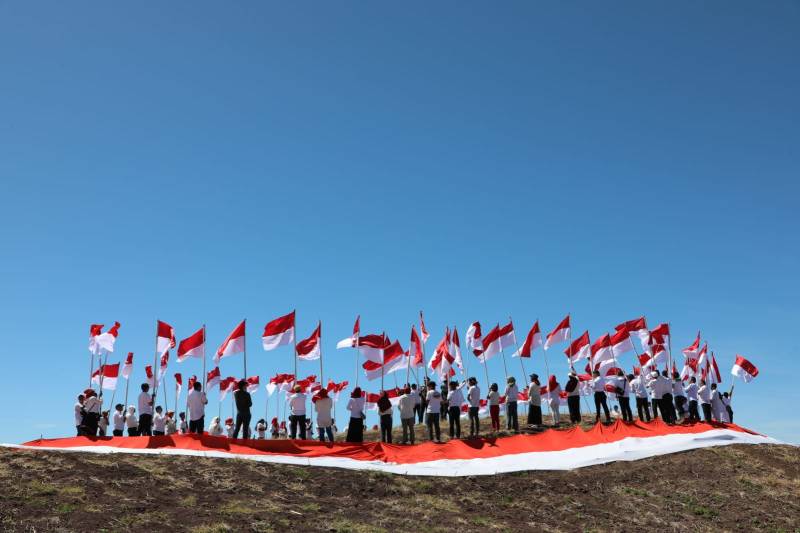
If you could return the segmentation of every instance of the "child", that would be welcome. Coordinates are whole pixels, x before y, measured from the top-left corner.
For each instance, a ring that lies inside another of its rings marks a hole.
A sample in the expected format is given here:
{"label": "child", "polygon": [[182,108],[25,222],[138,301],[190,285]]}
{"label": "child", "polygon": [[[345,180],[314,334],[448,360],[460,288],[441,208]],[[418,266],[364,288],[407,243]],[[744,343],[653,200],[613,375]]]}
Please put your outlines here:
{"label": "child", "polygon": [[128,408],[128,412],[125,419],[127,426],[128,437],[134,437],[139,435],[138,430],[139,421],[135,413],[136,409],[132,404]]}
{"label": "child", "polygon": [[256,425],[257,440],[264,440],[266,437],[266,423],[264,419],[259,419]]}
{"label": "child", "polygon": [[176,422],[174,418],[174,411],[168,411],[166,417],[166,435],[174,435],[177,431],[177,427]]}
{"label": "child", "polygon": [[493,431],[500,431],[499,410],[500,412],[499,405],[500,396],[498,392],[498,383],[492,383],[487,398],[489,406],[492,428]]}
{"label": "child", "polygon": [[125,416],[123,411],[124,407],[123,404],[115,404],[115,411],[113,417],[113,436],[121,437],[124,433],[125,423]]}
{"label": "child", "polygon": [[98,432],[99,436],[104,437],[106,436],[107,429],[109,422],[109,411],[106,410],[101,413],[101,416],[98,422]]}
{"label": "child", "polygon": [[220,420],[219,417],[213,417],[210,425],[208,431],[209,435],[216,436],[222,436],[222,428],[220,424]]}
{"label": "child", "polygon": [[165,430],[166,420],[163,414],[163,409],[160,405],[155,407],[155,415],[153,418],[153,436],[162,436],[165,434]]}
{"label": "child", "polygon": [[225,431],[228,437],[232,439],[234,434],[234,422],[233,418],[227,418],[225,421]]}
{"label": "child", "polygon": [[280,434],[279,430],[278,421],[277,417],[274,417],[271,422],[271,435],[272,439],[278,439]]}
{"label": "child", "polygon": [[180,434],[187,434],[189,429],[188,424],[186,420],[186,413],[184,412],[180,412],[179,415],[179,428]]}
{"label": "child", "polygon": [[288,438],[286,423],[285,421],[281,421],[280,423],[279,430],[279,438],[283,439]]}

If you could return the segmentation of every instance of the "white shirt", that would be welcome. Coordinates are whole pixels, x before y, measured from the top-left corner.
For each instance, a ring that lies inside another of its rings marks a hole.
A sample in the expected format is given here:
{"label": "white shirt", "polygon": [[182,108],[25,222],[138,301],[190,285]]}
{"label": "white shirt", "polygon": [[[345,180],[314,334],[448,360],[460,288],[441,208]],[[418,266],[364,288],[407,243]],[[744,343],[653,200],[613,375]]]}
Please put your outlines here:
{"label": "white shirt", "polygon": [[691,383],[685,388],[686,395],[689,401],[698,401],[698,388],[696,383]]}
{"label": "white shirt", "polygon": [[129,409],[126,418],[126,423],[128,428],[134,428],[138,427],[138,419],[135,413],[131,413]]}
{"label": "white shirt", "polygon": [[188,433],[188,424],[185,419],[182,419],[179,424],[180,432],[181,434],[185,434]]}
{"label": "white shirt", "polygon": [[505,390],[506,402],[507,404],[511,402],[517,402],[518,398],[518,388],[515,384],[511,384],[506,386]]}
{"label": "white shirt", "polygon": [[541,406],[541,401],[540,386],[533,382],[529,384],[528,389],[529,404],[535,406]]}
{"label": "white shirt", "polygon": [[189,420],[194,421],[198,420],[204,416],[205,406],[207,402],[207,398],[205,392],[194,390],[194,389],[187,394],[187,405],[189,412]]}
{"label": "white shirt", "polygon": [[684,388],[681,380],[673,380],[672,389],[672,393],[674,397],[681,396],[685,396]]}
{"label": "white shirt", "polygon": [[105,434],[108,424],[105,418],[101,416],[98,421],[98,429],[104,434]]}
{"label": "white shirt", "polygon": [[96,396],[92,396],[85,399],[84,404],[84,408],[87,412],[92,413],[100,414],[102,402]]}
{"label": "white shirt", "polygon": [[304,416],[306,413],[306,394],[301,392],[289,394],[288,401],[291,415],[298,416]]}
{"label": "white shirt", "polygon": [[209,434],[215,436],[221,436],[222,434],[222,429],[220,425],[218,424],[212,424],[209,428]]}
{"label": "white shirt", "polygon": [[347,404],[347,408],[351,414],[351,418],[362,418],[365,403],[365,399],[362,395],[362,397],[354,398],[351,397]]}
{"label": "white shirt", "polygon": [[81,412],[83,408],[83,406],[80,402],[76,402],[74,406],[74,412],[75,426],[80,426],[82,422],[82,417],[83,419]]}
{"label": "white shirt", "polygon": [[459,407],[459,410],[464,401],[464,399],[461,387],[460,387],[455,390],[451,390],[448,397],[449,407]]}
{"label": "white shirt", "polygon": [[329,396],[324,398],[318,398],[314,405],[317,416],[317,426],[323,428],[329,427],[332,423],[332,418],[331,414],[333,402]]}
{"label": "white shirt", "polygon": [[399,406],[400,415],[401,419],[405,419],[414,418],[414,409],[415,405],[413,396],[410,394],[403,394],[399,400]]}
{"label": "white shirt", "polygon": [[163,432],[165,431],[165,424],[166,420],[164,415],[156,413],[153,418],[153,430]]}
{"label": "white shirt", "polygon": [[594,392],[605,392],[605,377],[599,376],[592,379],[592,386]]}
{"label": "white shirt", "polygon": [[644,386],[642,376],[640,375],[634,379],[631,383],[631,387],[634,392],[636,397],[639,398],[647,399],[648,396],[646,387]]}
{"label": "white shirt", "polygon": [[493,405],[499,405],[500,396],[498,392],[496,391],[491,390],[488,394],[488,403],[490,406]]}
{"label": "white shirt", "polygon": [[228,438],[233,438],[234,430],[234,426],[233,424],[229,425],[225,424],[227,425],[225,427]]}
{"label": "white shirt", "polygon": [[412,389],[410,393],[410,395],[414,401],[414,405],[420,405],[421,403],[421,399],[417,390],[413,389]]}
{"label": "white shirt", "polygon": [[426,399],[428,403],[426,411],[428,413],[440,413],[441,411],[442,398],[440,392],[436,390],[429,390],[426,396]]}
{"label": "white shirt", "polygon": [[628,399],[630,391],[629,383],[626,377],[622,376],[617,376],[616,380],[616,386],[623,390],[621,396]]}
{"label": "white shirt", "polygon": [[125,418],[124,413],[119,411],[115,411],[113,415],[113,430],[123,430],[125,426]]}
{"label": "white shirt", "polygon": [[177,429],[175,420],[171,418],[167,418],[166,421],[166,434],[168,435],[172,435],[176,433]]}
{"label": "white shirt", "polygon": [[265,439],[266,437],[266,426],[267,425],[261,423],[257,424],[256,429],[258,439]]}
{"label": "white shirt", "polygon": [[552,408],[557,408],[560,406],[561,400],[560,396],[561,388],[559,384],[554,390],[550,392],[549,397],[549,403]]}
{"label": "white shirt", "polygon": [[467,398],[470,407],[479,408],[480,406],[480,389],[477,384],[469,387],[468,392]]}
{"label": "white shirt", "polygon": [[702,404],[711,404],[711,391],[709,385],[703,385],[698,388],[698,396]]}
{"label": "white shirt", "polygon": [[142,391],[138,397],[138,411],[140,416],[144,414],[148,414],[152,415],[154,411],[153,412],[153,407],[151,404],[151,397],[149,393]]}

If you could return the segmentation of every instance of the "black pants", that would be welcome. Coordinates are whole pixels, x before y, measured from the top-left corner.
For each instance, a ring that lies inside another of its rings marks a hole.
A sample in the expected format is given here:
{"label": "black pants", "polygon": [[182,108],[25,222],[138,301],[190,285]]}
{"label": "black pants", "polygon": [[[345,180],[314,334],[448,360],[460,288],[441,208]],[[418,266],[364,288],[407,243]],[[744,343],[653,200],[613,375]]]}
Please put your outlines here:
{"label": "black pants", "polygon": [[600,421],[600,414],[601,406],[606,419],[606,422],[610,422],[610,414],[609,409],[607,403],[607,398],[605,392],[599,391],[594,391],[594,401],[596,409],[596,421]]}
{"label": "black pants", "polygon": [[424,409],[422,408],[422,404],[418,404],[414,406],[415,419],[418,419],[418,423],[422,423],[423,421]]}
{"label": "black pants", "polygon": [[702,403],[701,405],[705,421],[705,422],[710,423],[712,422],[712,415],[711,404],[707,403]]}
{"label": "black pants", "polygon": [[439,441],[441,437],[440,430],[440,413],[426,413],[426,423],[428,430],[429,440],[434,440],[434,433],[435,435],[435,440]]}
{"label": "black pants", "polygon": [[425,422],[425,417],[427,409],[427,402],[423,397],[421,400],[419,415],[420,424],[421,423]]}
{"label": "black pants", "polygon": [[346,441],[351,442],[358,443],[363,442],[363,419],[359,417],[360,418],[351,417],[349,422],[348,429],[346,437]]}
{"label": "black pants", "polygon": [[233,437],[234,439],[238,438],[239,432],[242,428],[242,439],[250,439],[250,430],[251,414],[249,410],[246,411],[241,411],[237,412],[236,418],[236,422]]}
{"label": "black pants", "polygon": [[638,415],[640,421],[644,420],[650,422],[651,418],[650,411],[650,404],[647,398],[636,397],[636,403]]}
{"label": "black pants", "polygon": [[580,396],[576,395],[567,397],[568,408],[570,417],[570,423],[581,423],[580,404]]}
{"label": "black pants", "polygon": [[190,420],[189,425],[189,432],[191,433],[202,434],[204,430],[204,416],[196,420]]}
{"label": "black pants", "polygon": [[119,437],[123,436],[123,430],[118,430],[114,429],[112,433],[114,437]]}
{"label": "black pants", "polygon": [[695,400],[690,400],[688,409],[689,415],[689,421],[696,422],[700,420],[698,409],[698,402]]}
{"label": "black pants", "polygon": [[138,434],[141,436],[152,436],[152,414],[141,414],[139,418]]}
{"label": "black pants", "polygon": [[299,436],[302,441],[306,439],[306,415],[290,415],[290,439],[296,439],[298,431],[298,425],[299,427]]}
{"label": "black pants", "polygon": [[449,434],[450,438],[461,438],[460,408],[455,406],[448,407],[449,425]]}
{"label": "black pants", "polygon": [[727,412],[729,417],[729,422],[732,423],[733,423],[733,412],[731,407],[729,406],[725,406]]}
{"label": "black pants", "polygon": [[628,422],[633,422],[633,416],[632,411],[630,405],[630,401],[629,397],[618,396],[618,401],[622,415],[623,421]]}
{"label": "black pants", "polygon": [[392,443],[392,424],[393,422],[391,414],[385,414],[380,416],[381,441],[387,443]]}
{"label": "black pants", "polygon": [[128,427],[127,431],[129,437],[139,436],[138,429],[138,427]]}
{"label": "black pants", "polygon": [[165,432],[163,431],[159,431],[155,430],[151,433],[153,433],[153,436],[164,436],[165,434]]}
{"label": "black pants", "polygon": [[673,402],[673,397],[671,393],[665,393],[662,398],[662,413],[664,421],[668,423],[674,423],[676,419],[675,409]]}
{"label": "black pants", "polygon": [[92,436],[96,436],[98,431],[98,424],[100,416],[98,413],[87,412],[83,418],[82,430],[84,435]]}
{"label": "black pants", "polygon": [[519,428],[517,412],[517,402],[511,401],[506,401],[506,407],[507,429],[509,430],[513,429],[515,432],[519,432]]}
{"label": "black pants", "polygon": [[[661,400],[653,398],[651,401],[653,416],[654,419],[659,417],[660,408],[661,402]],[[662,420],[663,418],[663,411],[661,414]]]}
{"label": "black pants", "polygon": [[470,425],[470,436],[475,436],[479,435],[480,430],[479,409],[478,407],[469,407],[469,412],[468,410]]}
{"label": "black pants", "polygon": [[76,432],[77,436],[81,436],[82,434],[82,430],[80,425],[76,426]]}
{"label": "black pants", "polygon": [[686,404],[686,396],[674,396],[674,403],[677,411],[677,415],[681,418],[685,418],[686,410],[685,406]]}
{"label": "black pants", "polygon": [[528,414],[527,423],[530,425],[534,425],[538,426],[542,425],[542,411],[540,405],[534,405],[528,404]]}

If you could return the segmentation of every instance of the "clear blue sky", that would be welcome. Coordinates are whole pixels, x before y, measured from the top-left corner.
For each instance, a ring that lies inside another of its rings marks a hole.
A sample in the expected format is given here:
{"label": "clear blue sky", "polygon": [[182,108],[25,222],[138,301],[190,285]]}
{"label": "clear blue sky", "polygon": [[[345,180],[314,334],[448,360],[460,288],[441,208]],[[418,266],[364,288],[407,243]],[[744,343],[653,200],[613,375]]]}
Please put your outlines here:
{"label": "clear blue sky", "polygon": [[[302,336],[322,318],[327,376],[353,381],[353,355],[333,348],[361,313],[364,331],[385,331],[406,343],[418,310],[424,308],[434,344],[447,324],[496,323],[511,314],[522,330],[538,317],[547,331],[569,311],[577,329],[596,337],[621,321],[645,314],[651,325],[671,321],[677,353],[701,329],[720,361],[727,386],[734,353],[742,353],[762,369],[756,382],[736,386],[736,421],[779,438],[800,442],[798,363],[800,108],[800,4],[779,2],[648,3],[443,2],[369,3],[239,3],[192,2],[145,5],[4,3],[0,8],[0,225],[0,327],[5,384],[0,410],[0,442],[71,434],[73,396],[87,385],[89,323],[121,321],[117,355],[136,352],[136,384],[152,355],[155,318],[172,322],[181,338],[206,322],[214,348],[243,316],[250,323],[249,368],[265,376],[291,369],[290,349],[263,353],[260,338],[264,322],[296,307]],[[551,363],[562,378],[568,367],[559,351],[552,351]],[[222,374],[239,373],[241,360],[224,360]],[[199,374],[199,364],[187,363],[169,370]],[[494,379],[500,380],[503,366],[498,358],[489,364]],[[528,368],[545,373],[539,351]],[[316,364],[304,363],[300,373],[316,372]]]}

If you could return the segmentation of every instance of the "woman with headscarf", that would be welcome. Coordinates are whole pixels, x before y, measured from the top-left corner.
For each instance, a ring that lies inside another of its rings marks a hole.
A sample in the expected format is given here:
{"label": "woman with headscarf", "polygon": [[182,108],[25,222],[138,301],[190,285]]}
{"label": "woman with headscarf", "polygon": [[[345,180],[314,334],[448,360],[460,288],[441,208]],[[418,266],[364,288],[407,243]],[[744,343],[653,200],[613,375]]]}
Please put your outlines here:
{"label": "woman with headscarf", "polygon": [[325,442],[326,433],[330,442],[334,441],[332,426],[333,421],[331,416],[332,406],[332,399],[330,398],[326,389],[322,388],[312,400],[314,404],[317,418],[317,425],[320,441]]}
{"label": "woman with headscarf", "polygon": [[222,436],[223,432],[222,426],[221,426],[219,417],[213,417],[210,425],[208,431],[209,435],[214,436]]}
{"label": "woman with headscarf", "polygon": [[350,413],[350,419],[346,439],[347,442],[363,442],[364,408],[365,401],[363,397],[360,387],[355,387],[347,404],[347,409]]}
{"label": "woman with headscarf", "polygon": [[380,419],[381,442],[392,443],[392,405],[390,400],[386,391],[382,391],[379,399],[377,403]]}

